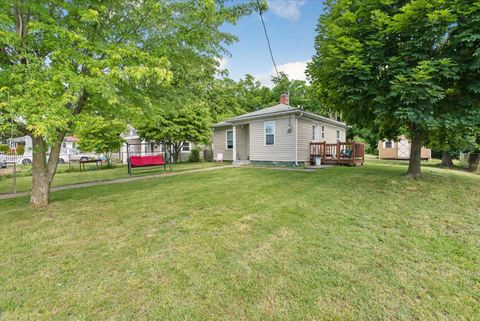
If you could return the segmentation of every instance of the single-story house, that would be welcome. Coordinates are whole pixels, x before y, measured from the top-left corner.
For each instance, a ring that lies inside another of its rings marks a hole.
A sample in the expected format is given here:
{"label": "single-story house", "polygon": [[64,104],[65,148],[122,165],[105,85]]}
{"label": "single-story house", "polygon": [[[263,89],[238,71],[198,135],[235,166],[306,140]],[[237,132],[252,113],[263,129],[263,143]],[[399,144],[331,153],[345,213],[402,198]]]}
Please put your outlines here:
{"label": "single-story house", "polygon": [[17,149],[19,145],[23,145],[25,153],[29,153],[30,154],[32,153],[33,145],[32,139],[31,137],[27,135],[28,136],[22,136],[8,139],[8,144],[11,149]]}
{"label": "single-story house", "polygon": [[223,154],[223,159],[239,163],[243,162],[262,163],[275,163],[295,165],[300,165],[310,162],[310,142],[324,142],[332,144],[346,140],[347,125],[342,122],[315,114],[289,105],[288,95],[283,94],[280,99],[280,104],[235,117],[213,125],[213,155]]}
{"label": "single-story house", "polygon": [[[410,141],[405,136],[401,136],[398,141],[392,140],[382,140],[378,142],[379,159],[402,160],[406,160],[410,159],[410,148],[411,150]],[[431,150],[422,146],[421,151],[421,160],[431,160]]]}
{"label": "single-story house", "polygon": [[77,137],[73,136],[66,136],[63,141],[62,143],[61,150],[61,154],[65,154],[70,155],[78,154],[81,152],[78,148],[78,143],[79,139]]}
{"label": "single-story house", "polygon": [[[77,144],[79,139],[73,136],[66,136],[62,142],[60,155],[65,155],[78,154],[79,152]],[[25,154],[31,155],[33,147],[32,138],[28,136],[24,136],[13,138],[8,139],[9,146],[13,149],[15,149],[20,145],[24,145]]]}

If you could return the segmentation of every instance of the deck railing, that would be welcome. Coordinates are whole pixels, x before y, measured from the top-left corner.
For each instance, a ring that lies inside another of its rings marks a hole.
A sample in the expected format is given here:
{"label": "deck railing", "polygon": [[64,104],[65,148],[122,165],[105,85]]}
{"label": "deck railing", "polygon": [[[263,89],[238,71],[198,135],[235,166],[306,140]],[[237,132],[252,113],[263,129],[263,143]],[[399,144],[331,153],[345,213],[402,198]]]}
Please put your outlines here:
{"label": "deck railing", "polygon": [[325,142],[310,142],[310,159],[312,164],[316,163],[316,159],[320,158],[321,164],[345,164],[356,165],[358,164],[363,165],[364,160],[365,148],[363,143],[351,141],[352,142],[338,142],[334,144],[328,144]]}

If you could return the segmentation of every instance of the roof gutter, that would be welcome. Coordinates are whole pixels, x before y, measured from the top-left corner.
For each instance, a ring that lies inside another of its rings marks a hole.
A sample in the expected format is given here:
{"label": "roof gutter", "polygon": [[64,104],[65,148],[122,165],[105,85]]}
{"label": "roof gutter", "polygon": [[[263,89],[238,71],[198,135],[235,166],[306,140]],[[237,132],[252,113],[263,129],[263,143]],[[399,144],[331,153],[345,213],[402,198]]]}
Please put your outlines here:
{"label": "roof gutter", "polygon": [[233,123],[240,122],[248,121],[253,119],[257,119],[268,118],[274,116],[281,116],[285,115],[294,114],[298,112],[300,110],[296,109],[290,109],[292,110],[288,110],[280,112],[273,112],[265,114],[250,116],[244,117],[238,116],[238,118],[234,118],[226,120],[225,122]]}

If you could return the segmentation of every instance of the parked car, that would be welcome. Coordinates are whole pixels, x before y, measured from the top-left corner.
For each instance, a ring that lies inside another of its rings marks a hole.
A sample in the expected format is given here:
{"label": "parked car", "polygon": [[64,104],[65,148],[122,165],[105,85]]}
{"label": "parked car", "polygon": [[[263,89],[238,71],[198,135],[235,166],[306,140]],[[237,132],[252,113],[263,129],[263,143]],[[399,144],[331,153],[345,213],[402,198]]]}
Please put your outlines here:
{"label": "parked car", "polygon": [[4,155],[0,155],[0,168],[6,168],[7,166],[6,157]]}
{"label": "parked car", "polygon": [[70,156],[66,154],[61,154],[59,157],[59,164],[65,164],[69,162],[70,158],[69,158]]}
{"label": "parked car", "polygon": [[[18,165],[19,164],[28,165],[32,164],[33,158],[32,154],[25,154],[17,160]],[[60,155],[59,158],[59,164],[64,164],[69,162],[69,155]],[[47,155],[47,159],[48,161],[49,154],[48,152]]]}
{"label": "parked car", "polygon": [[95,160],[100,159],[100,155],[93,153],[80,153],[78,154],[71,154],[70,157],[70,161],[80,161]]}

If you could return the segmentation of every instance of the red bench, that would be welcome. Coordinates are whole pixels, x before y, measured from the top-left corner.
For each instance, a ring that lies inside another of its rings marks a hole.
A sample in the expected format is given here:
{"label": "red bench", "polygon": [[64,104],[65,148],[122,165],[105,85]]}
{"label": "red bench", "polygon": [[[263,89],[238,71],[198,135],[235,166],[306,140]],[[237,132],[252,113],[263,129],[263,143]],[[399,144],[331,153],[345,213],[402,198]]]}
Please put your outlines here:
{"label": "red bench", "polygon": [[162,155],[152,155],[150,156],[130,156],[129,161],[129,173],[131,176],[131,168],[138,167],[159,166],[164,166],[164,170],[165,169],[166,163]]}
{"label": "red bench", "polygon": [[156,155],[152,156],[132,156],[130,157],[130,161],[131,167],[138,167],[153,166],[157,166],[166,165],[166,163],[164,160],[162,155]]}

